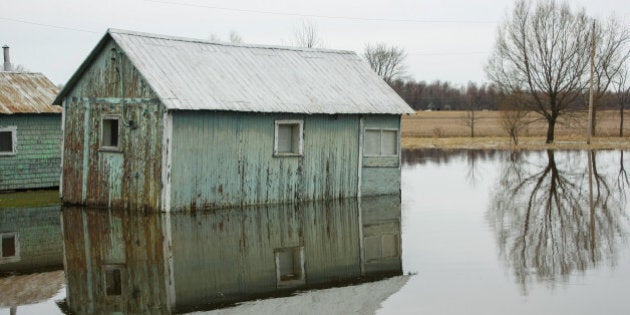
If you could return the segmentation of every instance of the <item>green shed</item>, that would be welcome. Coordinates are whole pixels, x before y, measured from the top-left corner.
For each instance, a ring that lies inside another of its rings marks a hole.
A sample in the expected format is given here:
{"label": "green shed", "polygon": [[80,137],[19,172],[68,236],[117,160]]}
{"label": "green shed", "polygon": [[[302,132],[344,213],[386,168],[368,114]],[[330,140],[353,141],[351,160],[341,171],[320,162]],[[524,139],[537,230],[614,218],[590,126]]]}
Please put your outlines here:
{"label": "green shed", "polygon": [[189,210],[247,205],[335,199],[372,195],[398,194],[400,190],[400,115],[414,112],[355,52],[215,42],[110,29],[57,96],[53,104],[63,104],[64,128],[62,195],[66,204],[164,211]]}
{"label": "green shed", "polygon": [[61,130],[61,106],[50,105],[58,91],[57,87],[41,73],[5,72],[0,72],[0,191],[56,187],[59,186],[62,135]]}

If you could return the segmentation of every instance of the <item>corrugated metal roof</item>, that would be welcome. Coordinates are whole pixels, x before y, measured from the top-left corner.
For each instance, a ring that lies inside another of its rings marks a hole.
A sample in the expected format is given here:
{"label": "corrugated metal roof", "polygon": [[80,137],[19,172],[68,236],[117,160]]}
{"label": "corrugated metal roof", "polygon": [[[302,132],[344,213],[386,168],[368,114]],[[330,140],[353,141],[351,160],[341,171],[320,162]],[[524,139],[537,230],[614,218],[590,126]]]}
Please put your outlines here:
{"label": "corrugated metal roof", "polygon": [[46,77],[40,73],[0,72],[0,114],[35,113],[60,113],[62,108],[51,104],[58,91],[57,87]]}
{"label": "corrugated metal roof", "polygon": [[[140,72],[168,109],[175,110],[216,110],[258,112],[315,113],[358,113],[391,114],[414,113],[409,106],[353,52],[330,50],[222,43],[109,29],[108,33]],[[60,102],[63,95],[70,91],[64,89],[55,102]],[[103,44],[103,39],[97,48]]]}

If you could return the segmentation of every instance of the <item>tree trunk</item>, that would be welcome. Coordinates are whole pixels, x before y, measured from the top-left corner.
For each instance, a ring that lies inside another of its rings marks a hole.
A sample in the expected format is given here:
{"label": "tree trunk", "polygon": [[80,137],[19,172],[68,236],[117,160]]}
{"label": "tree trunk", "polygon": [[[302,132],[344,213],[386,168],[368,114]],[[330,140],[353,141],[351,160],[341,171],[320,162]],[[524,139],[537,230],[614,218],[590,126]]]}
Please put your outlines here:
{"label": "tree trunk", "polygon": [[619,124],[619,137],[623,137],[623,105],[619,107],[619,115],[620,119]]}
{"label": "tree trunk", "polygon": [[554,136],[556,119],[558,119],[555,117],[551,117],[547,118],[548,123],[548,127],[546,141],[547,144],[550,144],[554,142]]}
{"label": "tree trunk", "polygon": [[471,115],[471,137],[474,138],[475,136],[474,132],[475,124],[475,112],[476,111],[472,110]]}
{"label": "tree trunk", "polygon": [[592,120],[591,127],[591,136],[595,136],[596,134],[596,113],[597,111],[595,106],[594,105],[592,112],[592,117],[591,115]]}

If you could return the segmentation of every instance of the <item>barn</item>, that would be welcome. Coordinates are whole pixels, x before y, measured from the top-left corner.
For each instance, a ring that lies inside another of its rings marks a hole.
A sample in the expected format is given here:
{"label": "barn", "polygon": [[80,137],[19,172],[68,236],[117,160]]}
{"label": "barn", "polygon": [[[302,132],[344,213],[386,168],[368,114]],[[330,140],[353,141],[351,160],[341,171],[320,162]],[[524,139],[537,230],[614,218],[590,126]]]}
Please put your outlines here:
{"label": "barn", "polygon": [[57,88],[50,80],[40,73],[1,71],[0,76],[0,191],[46,188],[59,186],[59,179],[61,160],[61,107],[50,105],[58,92]]}
{"label": "barn", "polygon": [[347,51],[226,43],[109,29],[55,99],[54,104],[62,105],[64,141],[63,148],[62,194],[64,203],[69,204],[151,211],[180,211],[260,204],[287,203],[377,195],[398,194],[400,190],[400,116],[414,111],[355,53]]}

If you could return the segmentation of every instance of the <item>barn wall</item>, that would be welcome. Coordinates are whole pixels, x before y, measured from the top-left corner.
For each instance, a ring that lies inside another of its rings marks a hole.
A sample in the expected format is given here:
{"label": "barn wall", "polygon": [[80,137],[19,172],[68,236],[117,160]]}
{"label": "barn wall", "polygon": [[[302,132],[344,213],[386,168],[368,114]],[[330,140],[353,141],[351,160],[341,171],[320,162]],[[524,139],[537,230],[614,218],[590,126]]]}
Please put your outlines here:
{"label": "barn wall", "polygon": [[393,129],[398,129],[398,156],[394,157],[362,157],[361,188],[361,196],[368,196],[394,194],[400,194],[400,156],[401,152],[400,145],[400,116],[396,115],[369,115],[364,118],[364,129],[374,128]]}
{"label": "barn wall", "polygon": [[59,186],[59,181],[61,158],[61,114],[15,114],[13,115],[0,115],[0,128],[12,126],[17,127],[17,151],[15,155],[0,155],[0,190],[12,190],[55,187]]}
{"label": "barn wall", "polygon": [[[65,118],[64,125],[64,157],[62,193],[65,204],[81,204],[99,207],[124,207],[130,209],[149,209],[156,210],[160,208],[162,151],[162,126],[164,110],[156,96],[145,81],[127,58],[116,52],[117,46],[111,40],[101,51],[77,82],[64,101]],[[119,152],[100,149],[102,115],[117,115],[121,117],[122,128],[120,137],[121,147]],[[125,92],[120,92],[123,85]],[[122,81],[120,73],[124,74]]]}
{"label": "barn wall", "polygon": [[[244,204],[260,204],[343,198],[357,196],[359,121],[358,115],[298,115],[187,111],[173,113],[171,192],[171,208],[175,210],[228,206]],[[304,119],[304,153],[302,157],[273,157],[275,121],[279,119]]]}

